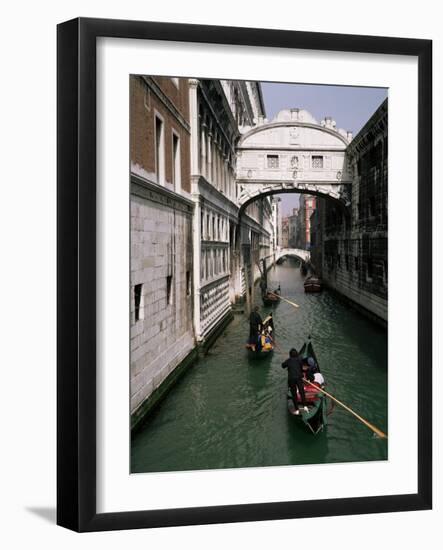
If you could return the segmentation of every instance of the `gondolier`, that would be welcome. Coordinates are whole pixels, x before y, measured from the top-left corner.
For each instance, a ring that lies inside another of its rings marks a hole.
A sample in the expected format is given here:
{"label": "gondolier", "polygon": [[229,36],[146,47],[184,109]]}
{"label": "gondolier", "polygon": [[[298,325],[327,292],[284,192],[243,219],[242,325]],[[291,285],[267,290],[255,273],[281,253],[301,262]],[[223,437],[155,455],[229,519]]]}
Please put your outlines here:
{"label": "gondolier", "polygon": [[295,415],[299,415],[297,400],[297,388],[300,395],[301,403],[305,412],[309,412],[306,403],[303,379],[303,368],[301,360],[296,349],[292,348],[289,353],[289,358],[281,364],[282,368],[286,368],[288,371],[288,385],[290,389],[295,408]]}
{"label": "gondolier", "polygon": [[257,346],[259,334],[260,334],[263,322],[261,317],[259,313],[259,308],[260,307],[256,306],[251,313],[249,319],[250,328],[249,339],[249,345],[253,346]]}

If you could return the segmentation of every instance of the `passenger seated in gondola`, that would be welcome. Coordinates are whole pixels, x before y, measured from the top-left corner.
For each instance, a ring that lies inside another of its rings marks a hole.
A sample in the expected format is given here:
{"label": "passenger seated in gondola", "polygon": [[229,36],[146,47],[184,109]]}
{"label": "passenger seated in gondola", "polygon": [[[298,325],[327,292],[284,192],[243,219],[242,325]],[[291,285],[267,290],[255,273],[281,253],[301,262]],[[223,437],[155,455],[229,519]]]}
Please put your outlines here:
{"label": "passenger seated in gondola", "polygon": [[261,348],[262,346],[263,350],[268,351],[272,349],[272,338],[269,333],[267,333],[263,332],[261,336]]}
{"label": "passenger seated in gondola", "polygon": [[308,369],[306,374],[306,378],[311,382],[316,384],[320,387],[324,387],[325,381],[323,375],[320,373],[318,365],[313,357],[308,357]]}

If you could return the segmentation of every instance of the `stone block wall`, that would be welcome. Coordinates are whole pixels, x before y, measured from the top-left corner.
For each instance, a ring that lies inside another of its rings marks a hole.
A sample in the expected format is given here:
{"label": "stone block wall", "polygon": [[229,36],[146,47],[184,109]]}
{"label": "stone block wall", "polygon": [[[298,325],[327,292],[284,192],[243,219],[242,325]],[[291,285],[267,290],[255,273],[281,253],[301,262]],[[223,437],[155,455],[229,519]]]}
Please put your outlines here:
{"label": "stone block wall", "polygon": [[315,231],[322,236],[321,249],[315,251],[316,263],[321,253],[322,276],[329,286],[371,313],[385,324],[388,316],[388,148],[387,101],[386,99],[348,147],[347,153],[353,177],[351,206],[346,210],[325,199],[318,200],[318,224]]}
{"label": "stone block wall", "polygon": [[[131,197],[131,413],[135,412],[138,408],[194,348],[192,289],[192,208],[184,204],[182,208],[177,208],[179,199],[160,202],[158,193],[153,195],[154,200],[133,193]],[[136,285],[142,285],[141,292],[139,319],[136,319]]]}

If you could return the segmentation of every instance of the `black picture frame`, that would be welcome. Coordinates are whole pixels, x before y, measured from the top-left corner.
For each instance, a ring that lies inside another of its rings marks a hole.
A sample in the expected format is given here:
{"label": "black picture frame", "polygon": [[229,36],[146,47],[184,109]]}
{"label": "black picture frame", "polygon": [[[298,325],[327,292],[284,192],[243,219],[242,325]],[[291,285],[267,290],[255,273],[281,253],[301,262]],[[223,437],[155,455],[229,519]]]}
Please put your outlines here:
{"label": "black picture frame", "polygon": [[[432,44],[430,40],[335,34],[149,22],[80,18],[58,24],[57,97],[57,179],[58,183],[57,218],[58,242],[57,339],[58,343],[57,362],[57,524],[78,531],[93,531],[312,517],[431,509],[432,505],[432,405],[428,391],[432,359],[432,59]],[[112,513],[96,513],[96,248],[96,41],[98,37],[142,39],[332,51],[416,56],[418,60],[418,356],[418,490],[416,494],[235,505]]]}

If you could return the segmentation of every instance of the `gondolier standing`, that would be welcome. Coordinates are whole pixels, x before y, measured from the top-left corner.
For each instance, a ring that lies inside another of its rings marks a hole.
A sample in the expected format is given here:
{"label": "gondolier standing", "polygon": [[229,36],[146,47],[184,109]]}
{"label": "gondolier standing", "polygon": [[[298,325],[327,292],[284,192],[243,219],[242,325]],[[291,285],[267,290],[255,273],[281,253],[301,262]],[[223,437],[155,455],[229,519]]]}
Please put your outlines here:
{"label": "gondolier standing", "polygon": [[303,369],[301,360],[296,349],[292,348],[289,353],[289,357],[286,361],[282,363],[282,368],[288,369],[288,382],[295,408],[295,414],[299,415],[297,400],[297,388],[300,394],[301,403],[305,411],[308,411],[306,404],[303,380]]}
{"label": "gondolier standing", "polygon": [[249,340],[249,344],[255,347],[258,343],[258,337],[262,327],[263,322],[261,317],[259,313],[259,307],[255,306],[254,310],[251,313],[249,318],[250,328]]}

